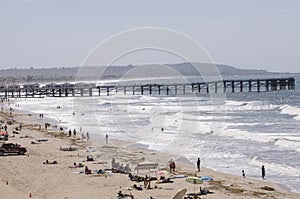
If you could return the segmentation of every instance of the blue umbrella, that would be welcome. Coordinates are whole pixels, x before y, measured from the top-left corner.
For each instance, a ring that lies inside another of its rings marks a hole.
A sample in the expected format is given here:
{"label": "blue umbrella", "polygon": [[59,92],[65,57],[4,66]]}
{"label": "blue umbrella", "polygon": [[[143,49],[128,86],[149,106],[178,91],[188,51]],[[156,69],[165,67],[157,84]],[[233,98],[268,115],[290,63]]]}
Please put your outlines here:
{"label": "blue umbrella", "polygon": [[199,178],[203,181],[212,181],[213,179],[209,176],[202,176]]}

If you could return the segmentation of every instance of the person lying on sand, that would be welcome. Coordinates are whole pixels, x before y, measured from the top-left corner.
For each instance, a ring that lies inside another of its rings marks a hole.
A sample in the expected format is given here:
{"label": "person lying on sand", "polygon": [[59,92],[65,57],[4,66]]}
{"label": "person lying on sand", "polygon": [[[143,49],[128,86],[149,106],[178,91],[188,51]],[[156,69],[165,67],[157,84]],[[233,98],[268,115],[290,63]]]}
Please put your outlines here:
{"label": "person lying on sand", "polygon": [[103,161],[104,162],[99,161],[98,162],[94,162],[91,164],[107,164],[107,162]]}
{"label": "person lying on sand", "polygon": [[93,161],[95,160],[91,157],[87,156],[86,162],[87,161]]}
{"label": "person lying on sand", "polygon": [[165,179],[167,178],[164,177],[162,175],[159,182],[157,182],[158,184],[163,183],[173,183],[172,179],[171,181],[170,178]]}
{"label": "person lying on sand", "polygon": [[139,191],[143,190],[142,185],[138,186],[135,184],[134,184],[132,188],[136,190],[140,190]]}
{"label": "person lying on sand", "polygon": [[69,168],[80,168],[85,166],[81,163],[78,163],[78,165],[75,161],[73,165],[74,166],[69,166]]}
{"label": "person lying on sand", "polygon": [[26,136],[22,136],[19,138],[34,138],[32,136],[24,135]]}
{"label": "person lying on sand", "polygon": [[134,199],[134,197],[131,193],[127,194],[122,193],[122,191],[120,191],[117,193],[117,197],[118,199],[125,198],[130,197],[128,198]]}
{"label": "person lying on sand", "polygon": [[187,194],[189,197],[194,196],[194,197],[197,196],[211,194],[215,193],[210,191],[206,188],[202,189],[200,186],[200,192],[196,193],[189,193]]}
{"label": "person lying on sand", "polygon": [[46,139],[39,139],[35,141],[39,142],[45,142],[49,140]]}
{"label": "person lying on sand", "polygon": [[200,186],[200,193],[199,191],[200,195],[212,194],[213,192],[210,191],[206,188],[202,189]]}
{"label": "person lying on sand", "polygon": [[53,162],[49,162],[47,159],[44,163],[43,161],[43,164],[58,164],[58,163],[55,159]]}
{"label": "person lying on sand", "polygon": [[200,196],[196,195],[192,195],[194,196],[185,196],[184,199],[201,199]]}

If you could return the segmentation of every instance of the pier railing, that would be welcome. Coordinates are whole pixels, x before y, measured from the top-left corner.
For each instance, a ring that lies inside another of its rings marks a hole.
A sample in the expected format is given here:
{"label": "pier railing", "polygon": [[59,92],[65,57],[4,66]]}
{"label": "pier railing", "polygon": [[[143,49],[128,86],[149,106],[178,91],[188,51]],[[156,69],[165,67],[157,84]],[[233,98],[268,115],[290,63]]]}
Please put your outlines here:
{"label": "pier railing", "polygon": [[248,92],[264,92],[286,90],[295,90],[295,80],[292,76],[288,78],[277,78],[255,79],[226,80],[218,81],[202,82],[170,84],[159,84],[129,85],[124,85],[120,84],[116,85],[111,85],[83,83],[78,83],[72,84],[68,83],[60,84],[54,84],[54,83],[43,86],[36,84],[13,85],[5,86],[0,86],[0,98],[31,98],[54,97],[81,97],[100,96],[104,95],[109,96],[118,93],[122,93],[125,95],[176,95],[193,94],[225,93]]}

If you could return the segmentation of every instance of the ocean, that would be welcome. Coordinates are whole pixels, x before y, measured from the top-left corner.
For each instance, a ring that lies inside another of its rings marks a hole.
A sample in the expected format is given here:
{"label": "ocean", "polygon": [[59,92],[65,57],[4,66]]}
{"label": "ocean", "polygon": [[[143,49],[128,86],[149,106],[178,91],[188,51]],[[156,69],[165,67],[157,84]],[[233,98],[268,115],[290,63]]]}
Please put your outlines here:
{"label": "ocean", "polygon": [[10,105],[15,108],[36,113],[43,113],[45,117],[53,119],[66,130],[75,129],[90,133],[92,139],[104,138],[106,134],[112,139],[129,140],[141,144],[150,149],[170,153],[173,159],[183,156],[195,164],[197,157],[201,157],[201,165],[222,172],[238,175],[242,176],[242,170],[245,170],[246,176],[261,179],[261,166],[265,164],[266,172],[266,179],[285,185],[293,191],[300,194],[300,74],[289,75],[296,78],[296,91],[259,92],[241,93],[211,94],[167,96],[149,95],[126,95],[120,93],[109,96],[104,96],[68,98],[17,99],[12,101],[20,106]]}

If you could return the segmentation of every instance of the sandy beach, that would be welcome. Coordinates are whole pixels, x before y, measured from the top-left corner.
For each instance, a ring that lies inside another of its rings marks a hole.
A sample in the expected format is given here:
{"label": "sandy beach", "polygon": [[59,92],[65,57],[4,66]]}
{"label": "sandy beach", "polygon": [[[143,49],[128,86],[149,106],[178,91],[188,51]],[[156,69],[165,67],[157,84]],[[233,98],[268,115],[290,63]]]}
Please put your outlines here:
{"label": "sandy beach", "polygon": [[[151,197],[158,199],[170,199],[180,190],[186,188],[188,193],[199,192],[200,187],[209,189],[213,193],[199,196],[202,198],[264,198],[293,199],[300,198],[299,195],[292,193],[278,185],[267,180],[261,180],[221,173],[203,167],[199,173],[195,166],[190,164],[185,164],[184,158],[176,159],[176,174],[191,176],[210,176],[215,180],[194,185],[185,181],[185,178],[180,178],[172,179],[174,183],[169,183],[157,184],[157,179],[150,182],[151,189],[144,189],[144,182],[136,182],[129,179],[128,174],[115,173],[97,174],[93,170],[104,169],[111,169],[111,162],[112,158],[125,165],[129,164],[132,171],[135,175],[134,167],[141,162],[157,162],[160,170],[166,170],[171,155],[148,150],[131,147],[134,143],[111,140],[106,145],[105,140],[98,140],[82,141],[80,137],[68,136],[68,132],[54,128],[52,122],[50,127],[46,129],[41,123],[48,122],[45,118],[42,122],[38,115],[25,114],[19,111],[15,111],[11,117],[8,111],[4,110],[0,116],[5,123],[13,118],[14,120],[13,124],[8,126],[8,131],[11,136],[13,130],[22,122],[23,127],[19,134],[15,134],[15,137],[11,137],[8,142],[18,143],[27,148],[27,155],[9,155],[1,156],[0,166],[1,170],[0,177],[0,190],[1,194],[0,198],[13,199],[36,198],[40,199],[44,198],[50,199],[54,198],[73,199],[81,198],[98,199],[103,198],[107,199],[116,198],[119,191],[123,193],[132,194],[134,198],[143,199],[148,199]],[[92,174],[88,175],[84,174],[84,167],[72,168],[74,162],[83,164],[92,170]],[[159,177],[157,172],[142,171],[138,174],[141,176],[149,175],[153,177]],[[129,187],[138,186],[142,185],[143,190],[136,190]],[[85,162],[87,156],[92,157],[95,161]],[[57,161],[57,164],[42,164],[47,160],[50,162]],[[59,149],[70,148],[74,149],[71,151],[64,151]],[[163,176],[167,177],[170,175],[167,171]]]}

